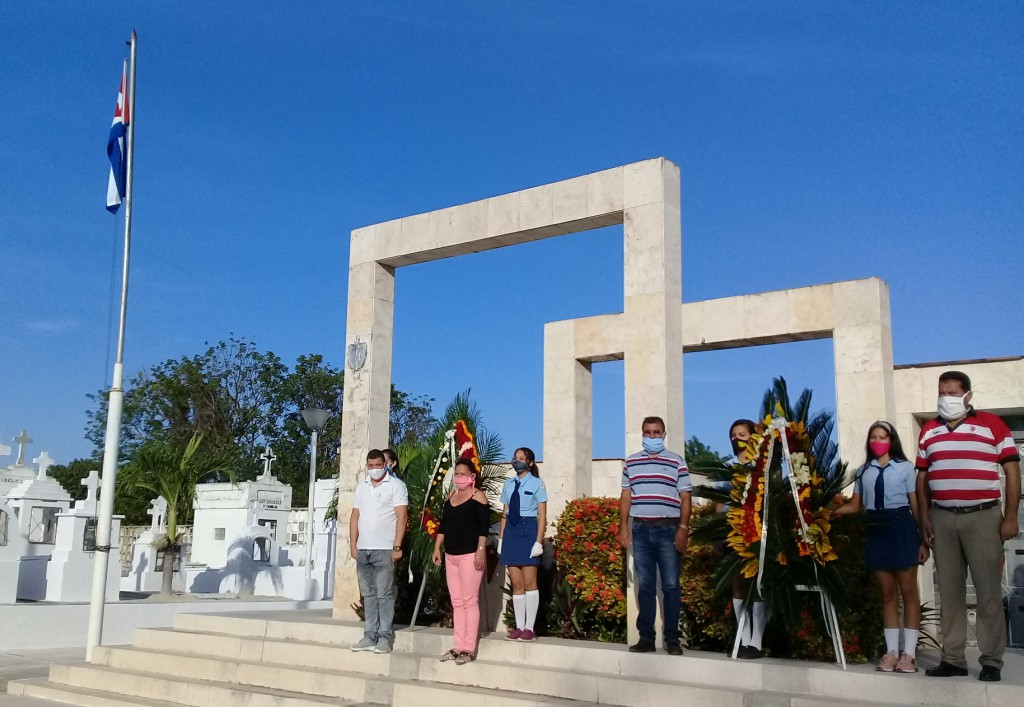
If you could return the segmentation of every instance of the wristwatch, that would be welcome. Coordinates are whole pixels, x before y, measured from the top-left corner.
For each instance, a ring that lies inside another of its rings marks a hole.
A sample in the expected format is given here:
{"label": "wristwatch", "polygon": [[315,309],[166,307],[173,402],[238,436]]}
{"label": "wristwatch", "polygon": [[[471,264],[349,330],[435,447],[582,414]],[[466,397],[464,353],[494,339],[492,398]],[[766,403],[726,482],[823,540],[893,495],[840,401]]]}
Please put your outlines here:
{"label": "wristwatch", "polygon": [[402,547],[398,545],[394,545],[392,549],[397,552],[402,550]]}

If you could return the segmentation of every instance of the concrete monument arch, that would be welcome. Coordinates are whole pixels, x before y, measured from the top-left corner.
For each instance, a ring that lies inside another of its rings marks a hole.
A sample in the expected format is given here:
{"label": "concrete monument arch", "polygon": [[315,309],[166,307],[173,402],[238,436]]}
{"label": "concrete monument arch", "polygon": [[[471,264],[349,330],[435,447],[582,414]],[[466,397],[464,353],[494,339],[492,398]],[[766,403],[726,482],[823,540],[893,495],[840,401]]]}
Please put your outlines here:
{"label": "concrete monument arch", "polygon": [[[351,234],[345,378],[340,460],[341,470],[361,469],[368,448],[382,445],[388,437],[396,269],[403,266],[504,247],[621,223],[624,231],[624,300],[620,326],[627,335],[621,353],[625,363],[626,447],[640,447],[640,434],[635,421],[646,415],[662,415],[669,429],[682,431],[682,375],[680,175],[678,167],[662,157],[499,196],[357,229]],[[339,523],[334,604],[335,617],[351,617],[350,603],[358,593],[354,563],[348,555],[348,523]],[[558,469],[551,466],[545,476],[551,495],[563,499],[575,490],[575,467]],[[343,474],[339,481],[339,518],[348,517],[356,478]],[[559,439],[571,439],[580,432],[577,422],[557,418],[552,434]]]}

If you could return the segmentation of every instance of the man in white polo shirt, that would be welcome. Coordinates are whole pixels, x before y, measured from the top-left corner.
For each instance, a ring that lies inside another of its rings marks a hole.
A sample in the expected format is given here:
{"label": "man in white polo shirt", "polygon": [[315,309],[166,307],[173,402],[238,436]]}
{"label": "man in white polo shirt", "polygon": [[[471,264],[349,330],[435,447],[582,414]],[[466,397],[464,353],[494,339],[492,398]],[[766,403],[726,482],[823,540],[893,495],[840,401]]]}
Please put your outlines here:
{"label": "man in white polo shirt", "polygon": [[[1001,568],[1004,558],[1002,543],[1019,535],[1018,512],[1020,501],[1020,460],[1009,429],[999,416],[970,407],[972,395],[970,377],[959,371],[946,371],[939,377],[938,417],[923,425],[919,442],[917,492],[923,539],[934,551],[941,602],[942,662],[925,673],[932,677],[967,676],[965,653],[967,628],[966,575],[969,567],[977,598],[977,631],[982,681],[1000,681],[1007,639],[1001,587]],[[1005,510],[1000,508],[1000,466],[1005,475]]]}
{"label": "man in white polo shirt", "polygon": [[368,452],[365,478],[357,484],[349,524],[351,557],[357,561],[357,576],[364,607],[364,637],[350,648],[355,651],[391,652],[395,603],[395,564],[402,556],[402,543],[406,529],[408,513],[408,493],[405,484],[397,477],[387,473],[384,454],[378,448]]}

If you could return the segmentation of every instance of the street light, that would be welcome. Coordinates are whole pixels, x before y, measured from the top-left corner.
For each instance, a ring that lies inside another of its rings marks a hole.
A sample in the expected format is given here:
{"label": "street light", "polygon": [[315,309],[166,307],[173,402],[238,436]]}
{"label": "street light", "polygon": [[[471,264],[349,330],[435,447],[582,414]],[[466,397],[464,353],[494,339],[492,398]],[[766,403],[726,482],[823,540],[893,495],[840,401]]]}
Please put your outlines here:
{"label": "street light", "polygon": [[[311,431],[311,453],[309,473],[308,508],[308,516],[306,528],[306,553],[305,576],[307,597],[312,598],[313,587],[312,583],[313,535],[316,471],[318,435],[330,417],[331,411],[315,408],[301,410],[301,414],[306,425]],[[322,589],[320,593],[322,599]]]}

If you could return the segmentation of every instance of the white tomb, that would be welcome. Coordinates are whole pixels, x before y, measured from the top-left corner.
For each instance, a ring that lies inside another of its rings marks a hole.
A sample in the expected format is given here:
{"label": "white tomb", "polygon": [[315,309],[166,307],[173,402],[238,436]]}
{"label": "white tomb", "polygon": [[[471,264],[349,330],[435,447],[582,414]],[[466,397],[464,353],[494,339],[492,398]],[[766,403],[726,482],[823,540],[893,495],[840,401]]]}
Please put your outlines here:
{"label": "white tomb", "polygon": [[287,561],[281,550],[287,535],[287,525],[291,506],[292,488],[273,477],[272,464],[276,458],[268,446],[261,458],[264,462],[264,471],[255,481],[236,483],[208,483],[197,486],[194,503],[193,536],[187,583],[188,591],[194,593],[229,593],[285,596],[281,576],[281,565]]}
{"label": "white tomb", "polygon": [[69,494],[53,479],[46,474],[54,460],[44,451],[32,461],[39,466],[35,478],[24,480],[7,493],[6,501],[14,510],[18,518],[18,531],[25,539],[18,575],[17,599],[38,601],[46,599],[47,565],[55,548],[58,515],[69,508],[71,501]]}
{"label": "white tomb", "polygon": [[314,500],[314,548],[313,577],[319,583],[320,593],[315,599],[325,599],[333,596],[334,573],[337,533],[337,519],[326,520],[326,513],[334,498],[338,485],[338,478],[316,480]]}
{"label": "white tomb", "polygon": [[[304,597],[289,592],[288,597],[318,600],[332,596],[336,539],[336,519],[326,520],[327,509],[331,504],[338,485],[337,477],[329,479],[318,479],[315,483],[314,492],[313,533],[314,534],[312,575],[312,586],[307,588]],[[284,569],[286,588],[290,585],[287,576],[296,570],[304,576],[306,560],[306,544],[305,525],[309,517],[308,509],[293,509],[291,516],[291,527],[295,531],[289,533],[288,544],[285,549],[287,557],[296,568],[288,567]]]}
{"label": "white tomb", "polygon": [[[14,464],[0,469],[0,498],[4,497],[16,486],[25,481],[34,479],[37,475],[36,468],[26,463],[26,447],[34,441],[28,436],[27,431],[23,429],[19,435],[12,439],[18,446],[18,455]],[[9,455],[12,450],[9,446],[0,444],[0,457]]]}
{"label": "white tomb", "polygon": [[[120,579],[120,590],[127,592],[154,593],[162,591],[162,576],[161,551],[155,546],[167,533],[166,517],[167,505],[166,501],[161,495],[151,502],[147,513],[151,518],[150,528],[137,538],[133,544],[131,568],[128,575]],[[185,591],[184,573],[175,570],[172,580],[172,590],[181,592]]]}
{"label": "white tomb", "polygon": [[10,604],[16,602],[21,558],[24,553],[25,539],[19,531],[18,518],[13,508],[0,495],[0,604]]}
{"label": "white tomb", "polygon": [[215,568],[226,567],[232,542],[240,536],[245,536],[252,526],[262,526],[268,529],[276,547],[283,545],[291,506],[292,488],[273,477],[271,466],[275,458],[268,447],[261,457],[264,461],[264,471],[255,481],[236,483],[207,483],[196,486],[193,523],[193,537],[190,560],[194,564]]}
{"label": "white tomb", "polygon": [[[46,600],[57,602],[83,602],[90,601],[96,539],[95,535],[98,503],[97,494],[100,484],[100,475],[94,469],[80,483],[87,488],[87,496],[84,500],[75,502],[71,510],[57,514],[57,525],[55,546],[46,573]],[[107,602],[117,601],[119,597],[120,567],[118,543],[120,526],[123,516],[113,516],[111,530],[111,547],[107,555],[108,559],[107,580],[105,596]],[[90,543],[85,542],[87,533],[90,537]]]}

